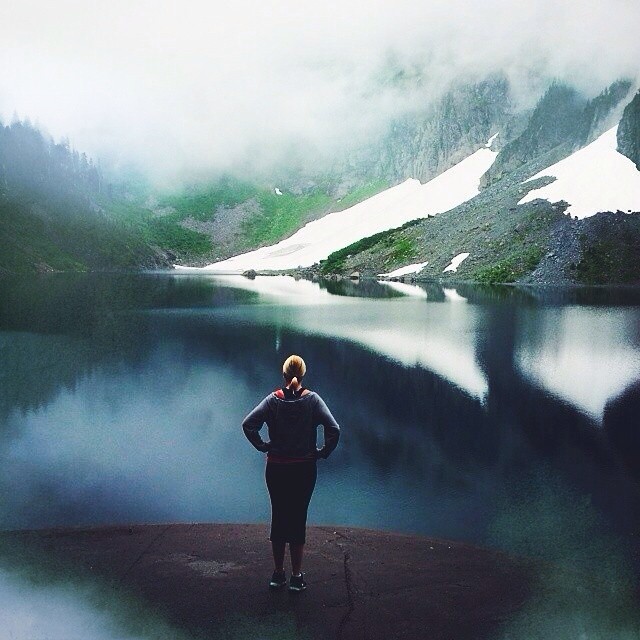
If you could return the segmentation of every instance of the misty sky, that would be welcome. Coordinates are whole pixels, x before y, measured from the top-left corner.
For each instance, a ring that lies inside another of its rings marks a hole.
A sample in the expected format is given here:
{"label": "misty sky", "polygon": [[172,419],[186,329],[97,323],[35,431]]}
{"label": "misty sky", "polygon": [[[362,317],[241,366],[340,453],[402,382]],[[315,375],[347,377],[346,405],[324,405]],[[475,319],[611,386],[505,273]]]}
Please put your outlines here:
{"label": "misty sky", "polygon": [[[303,153],[329,156],[348,141],[361,141],[374,134],[392,116],[432,100],[455,77],[474,79],[500,69],[514,81],[522,102],[533,99],[551,76],[571,80],[588,93],[595,93],[620,76],[637,76],[637,62],[640,58],[640,4],[635,0],[540,0],[536,2],[456,0],[426,2],[422,0],[348,0],[338,3],[282,0],[277,2],[238,0],[231,2],[140,0],[81,1],[5,0],[0,23],[0,115],[6,124],[15,112],[22,118],[28,117],[56,137],[68,136],[75,147],[114,162],[132,162],[166,177],[229,169],[251,157],[268,164],[295,148]],[[423,80],[419,89],[401,91],[384,81],[396,67],[419,73]]]}

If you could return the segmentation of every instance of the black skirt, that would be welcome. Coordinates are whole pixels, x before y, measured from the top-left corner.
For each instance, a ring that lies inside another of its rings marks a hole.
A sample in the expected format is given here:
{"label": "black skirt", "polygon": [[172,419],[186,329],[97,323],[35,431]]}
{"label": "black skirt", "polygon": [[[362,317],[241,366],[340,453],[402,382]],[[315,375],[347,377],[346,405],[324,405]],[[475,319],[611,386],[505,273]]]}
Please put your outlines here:
{"label": "black skirt", "polygon": [[306,523],[308,506],[315,486],[317,475],[317,467],[315,459],[308,462],[284,463],[267,462],[265,476],[271,502],[272,515],[270,540],[274,542],[287,542],[295,544],[304,544],[306,537]]}

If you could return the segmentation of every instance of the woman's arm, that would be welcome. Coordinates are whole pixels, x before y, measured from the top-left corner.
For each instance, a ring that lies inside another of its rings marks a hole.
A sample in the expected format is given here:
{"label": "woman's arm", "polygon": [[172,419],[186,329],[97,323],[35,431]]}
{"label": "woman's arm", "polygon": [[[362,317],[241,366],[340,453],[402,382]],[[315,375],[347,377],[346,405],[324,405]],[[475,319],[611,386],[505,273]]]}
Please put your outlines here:
{"label": "woman's arm", "polygon": [[340,429],[338,424],[325,403],[320,396],[317,396],[318,401],[315,410],[315,416],[316,424],[323,425],[324,435],[324,446],[316,452],[319,458],[327,458],[336,447],[338,443],[340,435]]}
{"label": "woman's arm", "polygon": [[256,449],[262,452],[267,452],[270,447],[270,443],[263,441],[259,433],[260,430],[266,421],[269,415],[268,401],[269,397],[267,397],[250,412],[244,419],[242,425],[244,433],[247,438]]}

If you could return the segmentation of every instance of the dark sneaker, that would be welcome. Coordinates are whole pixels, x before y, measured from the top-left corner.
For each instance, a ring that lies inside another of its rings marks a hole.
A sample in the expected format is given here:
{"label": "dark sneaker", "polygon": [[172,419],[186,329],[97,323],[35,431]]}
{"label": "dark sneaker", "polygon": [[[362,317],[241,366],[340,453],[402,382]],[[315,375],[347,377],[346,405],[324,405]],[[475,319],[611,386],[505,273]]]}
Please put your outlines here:
{"label": "dark sneaker", "polygon": [[269,587],[273,589],[278,589],[285,586],[287,581],[286,576],[284,571],[280,572],[274,571],[270,582]]}
{"label": "dark sneaker", "polygon": [[301,573],[300,576],[296,576],[292,575],[289,581],[289,591],[294,592],[300,592],[306,589],[307,585],[304,579],[304,573]]}

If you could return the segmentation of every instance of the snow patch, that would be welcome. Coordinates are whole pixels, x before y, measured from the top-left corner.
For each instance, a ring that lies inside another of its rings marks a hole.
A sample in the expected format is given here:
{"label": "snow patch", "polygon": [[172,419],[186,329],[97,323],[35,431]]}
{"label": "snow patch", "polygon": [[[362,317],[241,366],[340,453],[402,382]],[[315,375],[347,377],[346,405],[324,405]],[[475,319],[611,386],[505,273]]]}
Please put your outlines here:
{"label": "snow patch", "polygon": [[495,133],[495,134],[491,136],[485,145],[486,148],[491,148],[494,141],[499,134],[500,133]]}
{"label": "snow patch", "polygon": [[593,142],[568,157],[536,174],[522,184],[546,176],[551,176],[557,178],[552,184],[531,191],[517,203],[522,204],[539,198],[554,202],[564,200],[570,204],[566,213],[581,219],[603,211],[640,211],[640,173],[631,160],[617,151],[617,126],[606,132]]}
{"label": "snow patch", "polygon": [[454,257],[451,262],[442,272],[456,272],[461,263],[469,257],[470,253],[461,253]]}
{"label": "snow patch", "polygon": [[[447,211],[478,195],[480,179],[493,163],[497,153],[487,148],[482,148],[442,174],[424,184],[412,178],[340,212],[333,213],[311,222],[290,237],[272,246],[265,247],[198,269],[205,272],[241,273],[249,269],[262,270],[277,270],[309,266],[325,258],[331,253],[370,235],[394,228],[415,219]],[[182,267],[175,267],[180,270],[195,270]]]}
{"label": "snow patch", "polygon": [[388,273],[378,274],[379,277],[397,277],[419,272],[428,264],[428,261],[424,261],[426,262],[412,264],[401,267],[393,271]]}

